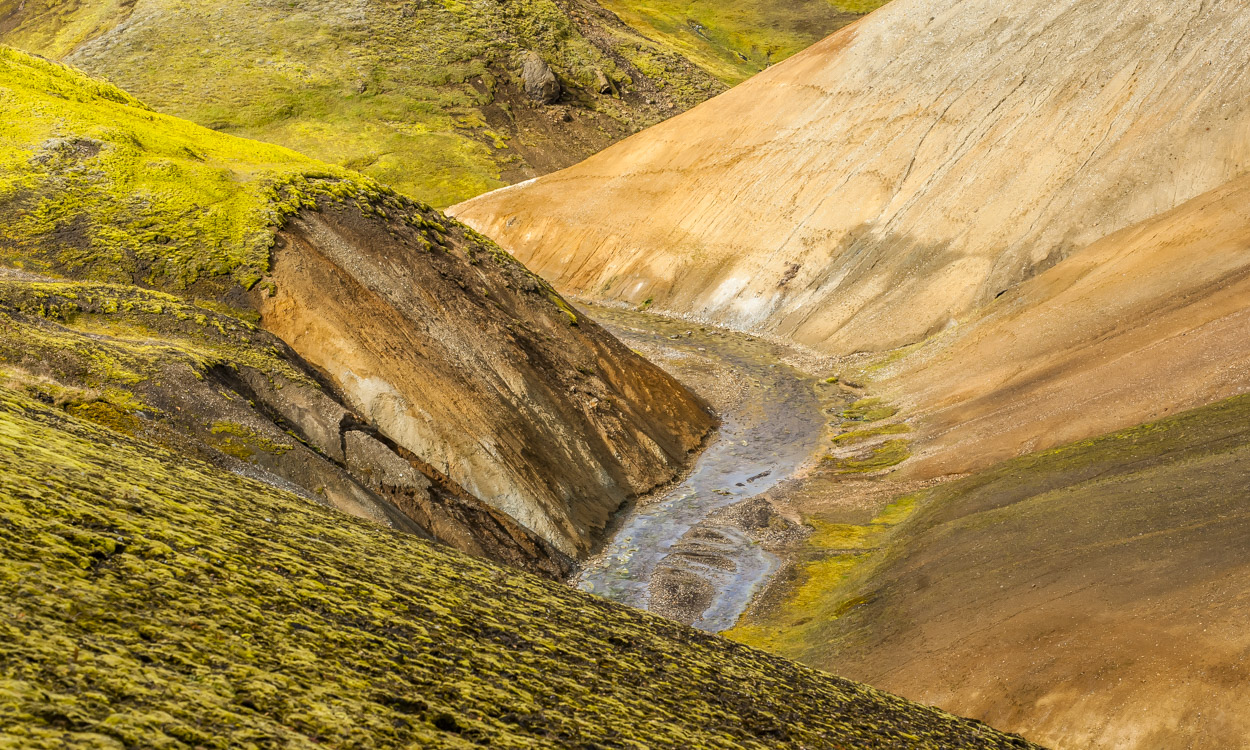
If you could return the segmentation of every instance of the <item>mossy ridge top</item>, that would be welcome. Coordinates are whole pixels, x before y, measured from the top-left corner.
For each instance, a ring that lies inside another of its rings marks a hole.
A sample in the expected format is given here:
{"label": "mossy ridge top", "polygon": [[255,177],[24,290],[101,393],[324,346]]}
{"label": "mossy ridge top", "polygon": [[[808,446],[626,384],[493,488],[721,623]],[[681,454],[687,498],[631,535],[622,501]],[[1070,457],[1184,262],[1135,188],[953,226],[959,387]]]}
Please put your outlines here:
{"label": "mossy ridge top", "polygon": [[75,419],[0,387],[0,659],[6,670],[0,689],[0,745],[59,747],[68,742],[99,746],[353,746],[672,747],[1025,747],[1023,740],[578,592],[336,514],[297,498]]}
{"label": "mossy ridge top", "polygon": [[[248,289],[267,271],[274,230],[290,216],[325,199],[369,205],[402,201],[387,189],[352,171],[318,162],[284,148],[219,133],[153,111],[111,84],[95,80],[67,67],[0,46],[0,171],[0,238],[5,246],[0,262],[45,271],[184,289],[202,278],[229,276]],[[406,200],[419,212],[429,207]]]}

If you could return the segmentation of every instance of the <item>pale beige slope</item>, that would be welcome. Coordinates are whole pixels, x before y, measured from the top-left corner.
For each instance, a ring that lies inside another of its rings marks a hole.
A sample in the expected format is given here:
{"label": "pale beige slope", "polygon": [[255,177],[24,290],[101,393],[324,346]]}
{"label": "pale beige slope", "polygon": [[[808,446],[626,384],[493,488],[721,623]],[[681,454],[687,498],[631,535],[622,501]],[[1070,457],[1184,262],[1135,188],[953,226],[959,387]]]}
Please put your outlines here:
{"label": "pale beige slope", "polygon": [[1172,211],[1105,238],[991,303],[980,318],[950,330],[878,373],[880,389],[902,403],[918,424],[920,455],[905,466],[907,471],[928,476],[980,469],[1000,460],[1156,419],[1250,390],[1250,180],[1247,176],[1205,194]]}
{"label": "pale beige slope", "polygon": [[900,0],[715,99],[554,175],[483,196],[453,208],[453,213],[492,237],[565,291],[687,313],[739,327],[775,332],[831,352],[882,349],[917,340],[1086,244],[1166,210],[1247,172],[1250,165],[1250,15],[1241,2],[1091,1]]}

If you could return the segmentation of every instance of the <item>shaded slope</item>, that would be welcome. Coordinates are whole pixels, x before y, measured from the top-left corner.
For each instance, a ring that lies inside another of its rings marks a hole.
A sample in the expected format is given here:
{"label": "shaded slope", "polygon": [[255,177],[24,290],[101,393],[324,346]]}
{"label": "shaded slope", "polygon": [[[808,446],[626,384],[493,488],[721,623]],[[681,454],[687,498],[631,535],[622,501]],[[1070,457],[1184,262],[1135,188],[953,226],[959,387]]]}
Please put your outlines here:
{"label": "shaded slope", "polygon": [[531,747],[1028,747],[1016,738],[658,619],[325,511],[291,496],[58,414],[0,388],[0,608],[4,608],[0,692],[0,743],[21,747],[228,746],[249,743],[287,747],[338,746]]}
{"label": "shaded slope", "polygon": [[744,641],[898,691],[905,696],[980,718],[1054,746],[1074,748],[1246,747],[1250,731],[1246,577],[1250,519],[1244,496],[1250,476],[1250,398],[1238,397],[1158,422],[1020,458],[907,499],[892,512],[911,517],[873,539],[866,549],[847,556],[845,550],[823,551],[845,559],[835,574],[809,579],[776,611],[733,634]]}
{"label": "shaded slope", "polygon": [[1250,169],[1247,54],[1250,18],[1235,1],[1177,7],[1170,3],[1035,2],[900,0],[717,98],[559,173],[475,199],[452,210],[563,290],[687,313],[733,326],[771,332],[832,352],[885,349],[918,340],[1089,243],[1225,183]]}
{"label": "shaded slope", "polygon": [[[451,493],[508,513],[570,555],[586,551],[621,502],[675,476],[713,425],[705,407],[671,378],[629,351],[591,321],[578,318],[552,289],[486,240],[434,211],[348,171],[311,160],[286,149],[227,136],[148,110],[118,89],[52,64],[0,47],[0,157],[6,179],[0,186],[0,227],[4,262],[34,272],[158,287],[178,294],[187,320],[203,316],[195,306],[225,311],[225,326],[241,330],[266,329],[291,346],[276,354],[327,395],[303,404],[282,404],[281,384],[262,378],[243,384],[252,391],[272,390],[270,422],[291,422],[313,451],[349,468],[356,480],[400,507],[416,502],[399,486],[383,464],[420,485],[418,474]],[[80,312],[109,314],[118,309],[82,308],[71,289],[56,293],[69,321]],[[162,338],[168,329],[143,323],[130,336]],[[68,382],[72,386],[111,387],[110,372],[82,374],[109,382]],[[277,340],[258,337],[237,343],[242,350],[270,347]],[[321,480],[287,477],[317,495]],[[412,506],[400,512],[432,524],[426,511]],[[346,431],[374,440],[354,447]],[[465,538],[464,527],[439,538]],[[38,315],[58,317],[43,304]],[[342,293],[327,296],[323,282]],[[279,248],[274,233],[285,225]]]}
{"label": "shaded slope", "polygon": [[786,2],[762,2],[758,0],[737,0],[713,2],[706,0],[602,0],[602,5],[645,36],[673,49],[726,83],[736,84],[758,72],[789,57],[884,4],[884,0],[790,0]]}

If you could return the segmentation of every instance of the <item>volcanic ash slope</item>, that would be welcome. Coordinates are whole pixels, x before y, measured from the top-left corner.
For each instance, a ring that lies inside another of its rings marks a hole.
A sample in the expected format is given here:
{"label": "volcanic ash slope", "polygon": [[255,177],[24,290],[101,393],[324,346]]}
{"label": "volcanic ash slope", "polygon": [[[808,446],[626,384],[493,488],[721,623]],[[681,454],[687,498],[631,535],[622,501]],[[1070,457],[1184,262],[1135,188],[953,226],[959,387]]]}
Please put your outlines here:
{"label": "volcanic ash slope", "polygon": [[696,315],[736,327],[772,332],[830,352],[885,349],[918,340],[1103,236],[1161,213],[1246,173],[1250,163],[1250,17],[1240,2],[1120,3],[1111,0],[1042,2],[899,0],[713,100],[623,142],[570,169],[455,206],[451,212],[493,238],[562,290]]}

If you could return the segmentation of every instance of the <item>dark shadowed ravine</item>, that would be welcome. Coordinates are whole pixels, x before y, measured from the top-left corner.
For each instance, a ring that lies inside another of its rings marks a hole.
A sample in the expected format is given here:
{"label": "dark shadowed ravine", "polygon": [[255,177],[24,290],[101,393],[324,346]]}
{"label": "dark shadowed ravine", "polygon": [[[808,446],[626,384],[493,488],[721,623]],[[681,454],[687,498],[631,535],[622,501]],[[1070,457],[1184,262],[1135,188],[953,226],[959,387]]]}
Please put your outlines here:
{"label": "dark shadowed ravine", "polygon": [[815,391],[816,378],[784,362],[785,349],[753,337],[651,314],[595,307],[590,315],[633,348],[656,360],[717,406],[723,425],[684,481],[626,511],[600,555],[589,561],[578,582],[579,588],[633,606],[668,614],[653,601],[656,594],[655,578],[657,569],[680,569],[683,577],[705,591],[687,619],[702,630],[717,632],[731,627],[779,565],[779,560],[733,523],[718,518],[717,512],[761,494],[792,475],[819,451],[826,419]]}

